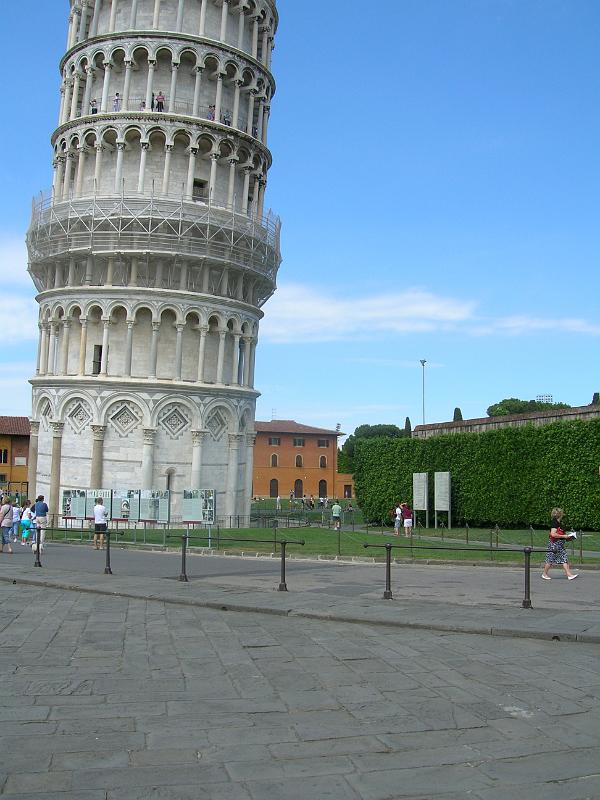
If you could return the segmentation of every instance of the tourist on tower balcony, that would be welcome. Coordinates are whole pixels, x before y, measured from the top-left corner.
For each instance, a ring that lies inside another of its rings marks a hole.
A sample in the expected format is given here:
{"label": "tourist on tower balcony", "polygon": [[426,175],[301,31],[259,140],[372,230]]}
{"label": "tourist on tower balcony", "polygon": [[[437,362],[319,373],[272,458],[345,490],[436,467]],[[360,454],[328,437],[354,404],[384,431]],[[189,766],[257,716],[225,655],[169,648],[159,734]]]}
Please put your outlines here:
{"label": "tourist on tower balcony", "polygon": [[161,90],[160,90],[156,96],[156,108],[157,112],[163,112],[164,110],[165,97]]}

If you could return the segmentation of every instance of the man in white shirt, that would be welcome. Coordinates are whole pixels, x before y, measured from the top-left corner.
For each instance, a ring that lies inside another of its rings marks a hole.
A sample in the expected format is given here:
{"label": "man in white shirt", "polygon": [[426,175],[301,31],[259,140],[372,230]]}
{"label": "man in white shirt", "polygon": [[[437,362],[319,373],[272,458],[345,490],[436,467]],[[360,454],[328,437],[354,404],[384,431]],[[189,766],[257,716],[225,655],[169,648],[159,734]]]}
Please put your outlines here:
{"label": "man in white shirt", "polygon": [[399,502],[395,510],[394,531],[396,536],[398,536],[402,525],[402,510],[401,505]]}
{"label": "man in white shirt", "polygon": [[95,502],[94,511],[94,533],[93,542],[95,549],[104,549],[104,536],[107,530],[107,525],[108,513],[106,508],[103,504],[102,498],[98,497]]}

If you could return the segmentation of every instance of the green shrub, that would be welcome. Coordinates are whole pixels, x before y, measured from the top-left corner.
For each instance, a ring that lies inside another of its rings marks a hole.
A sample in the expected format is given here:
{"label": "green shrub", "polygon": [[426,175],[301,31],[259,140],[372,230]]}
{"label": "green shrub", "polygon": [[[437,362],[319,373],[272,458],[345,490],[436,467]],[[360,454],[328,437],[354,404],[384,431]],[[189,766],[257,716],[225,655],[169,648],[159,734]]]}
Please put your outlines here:
{"label": "green shrub", "polygon": [[398,500],[406,500],[412,497],[412,472],[430,472],[430,510],[433,510],[433,471],[450,471],[452,476],[452,515],[454,523],[484,526],[498,524],[503,527],[548,525],[550,508],[558,505],[566,510],[566,524],[590,530],[600,530],[600,419],[589,421],[560,422],[540,427],[529,425],[505,428],[480,434],[457,434],[421,439],[377,439],[357,441],[355,452],[355,480],[357,500],[367,519],[372,521],[389,520],[389,512]]}

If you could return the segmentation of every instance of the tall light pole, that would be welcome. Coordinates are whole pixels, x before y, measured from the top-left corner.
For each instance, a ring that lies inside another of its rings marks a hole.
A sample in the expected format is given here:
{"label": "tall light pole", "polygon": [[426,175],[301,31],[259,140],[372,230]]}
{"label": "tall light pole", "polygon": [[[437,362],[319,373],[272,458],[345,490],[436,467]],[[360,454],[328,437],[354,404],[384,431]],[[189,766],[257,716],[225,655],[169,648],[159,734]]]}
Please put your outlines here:
{"label": "tall light pole", "polygon": [[425,359],[421,359],[420,362],[422,366],[422,424],[425,425],[425,366],[427,362]]}

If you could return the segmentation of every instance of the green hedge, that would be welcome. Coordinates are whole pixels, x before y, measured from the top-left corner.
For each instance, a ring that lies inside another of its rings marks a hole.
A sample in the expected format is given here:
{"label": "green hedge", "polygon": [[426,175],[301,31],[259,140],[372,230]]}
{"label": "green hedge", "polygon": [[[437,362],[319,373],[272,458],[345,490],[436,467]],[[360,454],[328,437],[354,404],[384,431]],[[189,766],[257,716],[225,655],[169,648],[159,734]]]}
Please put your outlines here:
{"label": "green hedge", "polygon": [[453,523],[475,525],[498,524],[503,527],[544,526],[548,524],[550,509],[555,506],[565,508],[565,524],[589,530],[600,530],[600,419],[584,422],[556,423],[540,427],[529,424],[519,428],[504,428],[480,434],[453,434],[426,439],[373,439],[357,441],[355,456],[355,482],[357,499],[368,520],[390,520],[389,513],[397,501],[412,499],[412,472],[430,472],[430,509],[433,509],[433,471],[450,471],[452,476]]}

